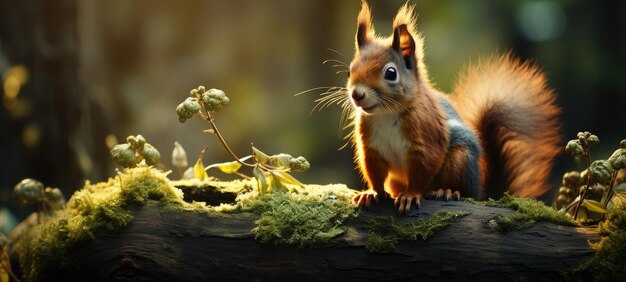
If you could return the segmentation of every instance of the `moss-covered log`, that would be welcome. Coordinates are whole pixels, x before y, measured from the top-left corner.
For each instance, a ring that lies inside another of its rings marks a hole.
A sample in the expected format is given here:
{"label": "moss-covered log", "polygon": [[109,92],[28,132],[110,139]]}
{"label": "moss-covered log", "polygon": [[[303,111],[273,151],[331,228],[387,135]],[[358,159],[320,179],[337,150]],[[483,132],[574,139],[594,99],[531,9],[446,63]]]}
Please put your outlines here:
{"label": "moss-covered log", "polygon": [[[562,280],[561,274],[594,255],[587,242],[594,237],[592,230],[540,222],[527,229],[502,232],[493,227],[495,216],[515,213],[511,209],[483,206],[465,202],[425,201],[421,208],[405,216],[394,218],[397,224],[422,220],[440,211],[467,212],[471,214],[459,218],[428,240],[402,241],[386,253],[370,253],[364,247],[372,230],[368,228],[369,219],[394,215],[392,202],[386,201],[364,212],[348,222],[348,230],[334,237],[331,246],[302,248],[292,245],[261,244],[252,231],[260,215],[246,212],[214,214],[163,208],[160,202],[149,199],[145,205],[128,207],[134,217],[133,221],[120,231],[97,230],[94,239],[85,241],[71,248],[62,267],[50,270],[40,275],[42,280],[53,281],[83,280],[88,281],[121,280],[193,281],[226,279],[233,280],[335,280],[344,278],[354,280],[491,280],[495,281],[516,280]],[[20,272],[19,261],[14,260],[14,270]]]}

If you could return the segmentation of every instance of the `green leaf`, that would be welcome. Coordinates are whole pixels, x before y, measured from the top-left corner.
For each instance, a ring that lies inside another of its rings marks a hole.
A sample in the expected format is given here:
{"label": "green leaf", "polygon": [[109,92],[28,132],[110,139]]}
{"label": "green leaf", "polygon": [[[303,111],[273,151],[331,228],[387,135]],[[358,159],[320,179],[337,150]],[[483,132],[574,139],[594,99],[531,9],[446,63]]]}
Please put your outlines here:
{"label": "green leaf", "polygon": [[206,170],[216,167],[225,173],[230,174],[237,172],[242,166],[238,161],[232,161],[234,162],[229,162],[213,164],[207,167]]}
{"label": "green leaf", "polygon": [[594,200],[586,199],[583,202],[583,206],[584,206],[589,210],[594,212],[603,214],[608,212],[604,206],[599,202]]}
{"label": "green leaf", "polygon": [[567,211],[576,205],[579,201],[580,200],[580,196],[577,197],[564,208],[565,211]]}
{"label": "green leaf", "polygon": [[257,181],[257,185],[259,192],[260,195],[262,195],[266,192],[267,184],[265,176],[263,172],[258,165],[254,167],[253,171],[253,175]]}
{"label": "green leaf", "polygon": [[[241,162],[236,161],[232,161],[234,162],[228,162],[213,164],[208,166],[205,170],[206,171],[207,171],[212,168],[217,168],[221,170],[221,171],[225,173],[230,174],[237,172],[242,166]],[[252,157],[251,155],[239,159],[240,161],[244,161]]]}
{"label": "green leaf", "polygon": [[204,149],[203,149],[195,165],[193,170],[194,172],[194,177],[200,180],[204,180],[208,178],[208,174],[206,173],[205,168],[202,162],[203,156],[207,148],[206,148]]}
{"label": "green leaf", "polygon": [[269,156],[256,148],[253,146],[252,145],[253,154],[257,162],[262,164],[267,163],[268,159],[269,161]]}
{"label": "green leaf", "polygon": [[271,172],[270,191],[273,192],[286,192],[289,190],[285,186],[281,180],[281,178],[277,176],[275,172]]}
{"label": "green leaf", "polygon": [[277,172],[273,172],[272,174],[279,178],[282,183],[291,184],[300,186],[304,186],[304,184],[303,184],[295,178],[286,172],[278,171]]}

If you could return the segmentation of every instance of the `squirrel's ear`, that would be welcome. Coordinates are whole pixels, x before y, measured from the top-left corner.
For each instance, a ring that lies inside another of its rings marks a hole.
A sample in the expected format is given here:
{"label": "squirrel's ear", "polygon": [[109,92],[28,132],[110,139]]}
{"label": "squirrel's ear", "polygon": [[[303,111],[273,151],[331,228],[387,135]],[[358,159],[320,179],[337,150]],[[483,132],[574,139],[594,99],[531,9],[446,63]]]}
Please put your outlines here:
{"label": "squirrel's ear", "polygon": [[366,1],[361,1],[361,9],[357,19],[357,31],[355,40],[356,44],[356,49],[358,50],[371,41],[374,35],[374,29],[372,24],[370,7]]}
{"label": "squirrel's ear", "polygon": [[416,46],[413,37],[407,28],[407,24],[401,24],[394,29],[393,35],[392,48],[396,50],[403,58],[407,69],[413,69],[416,67],[416,63],[415,50]]}

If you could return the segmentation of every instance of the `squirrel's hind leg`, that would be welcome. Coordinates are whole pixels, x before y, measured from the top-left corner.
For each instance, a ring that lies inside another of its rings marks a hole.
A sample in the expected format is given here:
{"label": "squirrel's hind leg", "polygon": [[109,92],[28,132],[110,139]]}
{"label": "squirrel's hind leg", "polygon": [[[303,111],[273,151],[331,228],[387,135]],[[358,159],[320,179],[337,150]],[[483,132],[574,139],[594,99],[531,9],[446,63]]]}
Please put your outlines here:
{"label": "squirrel's hind leg", "polygon": [[433,187],[438,190],[431,191],[428,195],[430,199],[441,200],[460,200],[460,196],[471,197],[478,197],[480,193],[477,156],[467,147],[463,145],[455,145],[450,148],[446,156],[446,159],[442,168],[435,180]]}

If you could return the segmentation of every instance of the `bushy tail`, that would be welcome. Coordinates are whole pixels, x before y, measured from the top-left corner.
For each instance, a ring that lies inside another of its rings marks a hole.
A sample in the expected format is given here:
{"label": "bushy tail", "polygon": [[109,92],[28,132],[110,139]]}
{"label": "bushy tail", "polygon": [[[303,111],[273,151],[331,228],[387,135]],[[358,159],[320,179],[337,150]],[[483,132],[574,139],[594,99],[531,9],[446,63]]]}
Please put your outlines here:
{"label": "bushy tail", "polygon": [[506,191],[514,195],[534,198],[543,194],[549,189],[547,182],[554,158],[559,152],[559,128],[558,117],[560,110],[555,104],[555,96],[552,90],[547,86],[545,77],[541,71],[527,62],[522,63],[509,54],[502,56],[489,58],[468,69],[455,86],[453,98],[461,116],[477,133],[483,149],[481,160],[481,171],[483,191],[482,197],[498,198]]}

